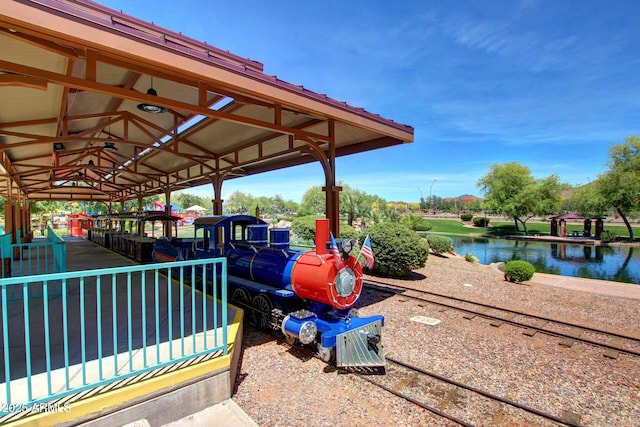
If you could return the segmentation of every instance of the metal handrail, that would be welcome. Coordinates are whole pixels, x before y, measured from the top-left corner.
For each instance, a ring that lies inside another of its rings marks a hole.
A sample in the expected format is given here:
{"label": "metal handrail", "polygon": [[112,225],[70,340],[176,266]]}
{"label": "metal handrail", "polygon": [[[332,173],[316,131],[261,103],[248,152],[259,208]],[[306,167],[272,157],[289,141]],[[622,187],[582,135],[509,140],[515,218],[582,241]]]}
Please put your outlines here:
{"label": "metal handrail", "polygon": [[[227,269],[226,259],[218,258],[146,265],[122,267],[0,279],[0,297],[2,312],[1,344],[3,348],[4,369],[0,376],[0,413],[7,413],[16,408],[24,409],[161,368],[215,352],[228,354]],[[8,288],[19,285],[24,289],[22,302],[9,303]],[[42,288],[43,299],[29,299],[27,289],[35,284]],[[184,284],[192,277],[206,292]],[[60,297],[52,297],[49,290],[59,284],[61,291]]]}

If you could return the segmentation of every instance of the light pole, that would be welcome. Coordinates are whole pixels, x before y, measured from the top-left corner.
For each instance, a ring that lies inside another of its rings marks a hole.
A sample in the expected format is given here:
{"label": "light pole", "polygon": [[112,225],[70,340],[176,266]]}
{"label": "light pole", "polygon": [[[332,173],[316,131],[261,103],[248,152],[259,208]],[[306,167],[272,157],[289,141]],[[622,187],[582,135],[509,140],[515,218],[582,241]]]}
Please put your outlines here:
{"label": "light pole", "polygon": [[432,208],[432,188],[435,183],[438,180],[436,179],[435,178],[430,186],[429,201],[429,209],[431,212]]}
{"label": "light pole", "polygon": [[422,207],[424,202],[424,198],[421,190],[418,186],[418,191],[419,191],[421,196],[420,197],[420,210],[422,211],[423,208]]}

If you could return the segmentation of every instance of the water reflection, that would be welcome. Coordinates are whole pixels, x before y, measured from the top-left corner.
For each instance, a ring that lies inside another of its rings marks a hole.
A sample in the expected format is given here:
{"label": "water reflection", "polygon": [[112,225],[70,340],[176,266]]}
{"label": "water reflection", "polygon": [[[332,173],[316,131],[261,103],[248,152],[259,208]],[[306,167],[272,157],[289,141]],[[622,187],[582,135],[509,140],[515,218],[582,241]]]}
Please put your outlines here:
{"label": "water reflection", "polygon": [[462,255],[470,252],[480,259],[481,264],[489,264],[493,262],[505,262],[516,259],[528,261],[540,272],[570,276],[608,280],[640,284],[640,252],[629,246],[593,246],[562,243],[538,242],[500,239],[459,237],[455,236],[452,239],[456,252]]}

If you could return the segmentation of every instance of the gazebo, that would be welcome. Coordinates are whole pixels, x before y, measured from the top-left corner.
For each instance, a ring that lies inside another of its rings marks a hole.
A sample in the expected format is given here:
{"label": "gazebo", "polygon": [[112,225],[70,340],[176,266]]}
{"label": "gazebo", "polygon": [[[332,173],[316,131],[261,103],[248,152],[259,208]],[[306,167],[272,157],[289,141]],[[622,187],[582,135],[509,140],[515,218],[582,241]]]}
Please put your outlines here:
{"label": "gazebo", "polygon": [[594,238],[599,239],[604,226],[602,217],[595,216],[591,217],[585,217],[580,215],[576,212],[572,212],[550,217],[551,221],[551,236],[565,237],[567,236],[566,229],[566,220],[571,220],[582,219],[584,224],[582,236],[588,237],[591,236],[592,220],[595,220],[595,231]]}

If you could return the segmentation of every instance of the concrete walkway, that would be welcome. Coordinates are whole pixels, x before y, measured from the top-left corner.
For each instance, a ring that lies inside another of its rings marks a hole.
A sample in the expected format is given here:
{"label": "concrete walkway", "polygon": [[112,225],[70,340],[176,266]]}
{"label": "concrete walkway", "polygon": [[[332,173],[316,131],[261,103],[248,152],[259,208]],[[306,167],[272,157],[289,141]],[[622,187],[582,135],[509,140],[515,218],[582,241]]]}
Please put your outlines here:
{"label": "concrete walkway", "polygon": [[623,298],[635,299],[640,300],[640,285],[602,280],[590,279],[565,276],[541,273],[535,273],[530,283],[559,287],[572,290]]}
{"label": "concrete walkway", "polygon": [[208,427],[214,425],[218,427],[249,427],[258,426],[231,398],[215,405],[177,421],[167,424],[162,427]]}

